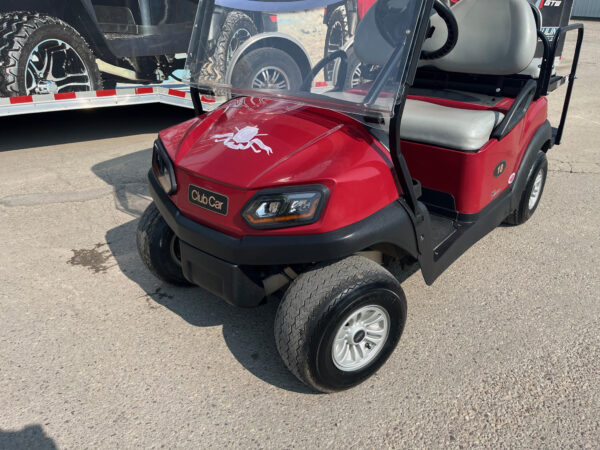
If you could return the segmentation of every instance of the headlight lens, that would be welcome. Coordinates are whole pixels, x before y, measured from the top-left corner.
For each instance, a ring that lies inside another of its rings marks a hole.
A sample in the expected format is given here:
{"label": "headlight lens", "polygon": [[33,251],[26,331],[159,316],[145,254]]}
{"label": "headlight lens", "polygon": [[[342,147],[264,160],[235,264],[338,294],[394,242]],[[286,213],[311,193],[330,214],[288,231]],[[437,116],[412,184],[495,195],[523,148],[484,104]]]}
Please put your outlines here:
{"label": "headlight lens", "polygon": [[317,221],[325,204],[328,192],[324,186],[310,186],[276,193],[261,193],[249,202],[243,213],[244,218],[253,228],[282,228],[309,224]]}
{"label": "headlight lens", "polygon": [[152,168],[154,175],[165,191],[169,195],[174,194],[177,190],[177,185],[173,168],[173,166],[169,157],[160,140],[156,140],[154,144],[152,160]]}

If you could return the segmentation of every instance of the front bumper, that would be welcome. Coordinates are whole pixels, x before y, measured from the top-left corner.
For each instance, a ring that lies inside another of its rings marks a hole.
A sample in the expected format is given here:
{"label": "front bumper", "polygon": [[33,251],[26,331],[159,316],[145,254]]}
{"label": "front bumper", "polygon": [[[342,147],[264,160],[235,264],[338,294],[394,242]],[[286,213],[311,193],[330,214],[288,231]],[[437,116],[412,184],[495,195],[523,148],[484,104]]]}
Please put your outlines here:
{"label": "front bumper", "polygon": [[184,216],[164,191],[150,170],[148,177],[151,196],[164,219],[180,240],[183,272],[190,281],[208,290],[234,305],[250,307],[258,305],[264,297],[264,290],[261,281],[252,277],[243,266],[279,266],[284,267],[295,264],[305,264],[340,259],[381,243],[394,245],[415,256],[417,251],[411,219],[400,203],[396,202],[359,222],[344,228],[323,234],[283,236],[245,236],[237,238],[207,227]]}

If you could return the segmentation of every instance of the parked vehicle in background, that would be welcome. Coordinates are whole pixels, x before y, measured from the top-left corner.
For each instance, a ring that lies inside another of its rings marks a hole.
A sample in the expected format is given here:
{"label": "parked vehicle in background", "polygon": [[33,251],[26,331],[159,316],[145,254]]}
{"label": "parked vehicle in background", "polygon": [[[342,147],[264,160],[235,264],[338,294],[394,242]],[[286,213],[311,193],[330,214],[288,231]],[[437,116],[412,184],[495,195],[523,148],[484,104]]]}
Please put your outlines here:
{"label": "parked vehicle in background", "polygon": [[[199,0],[4,0],[0,5],[0,97],[11,97],[113,89],[120,83],[151,84],[179,78],[178,71],[183,68]],[[224,30],[214,48],[217,64],[223,69],[231,55],[240,44],[257,32],[272,31],[276,24],[258,14],[250,15],[222,8],[220,14],[221,26]]]}

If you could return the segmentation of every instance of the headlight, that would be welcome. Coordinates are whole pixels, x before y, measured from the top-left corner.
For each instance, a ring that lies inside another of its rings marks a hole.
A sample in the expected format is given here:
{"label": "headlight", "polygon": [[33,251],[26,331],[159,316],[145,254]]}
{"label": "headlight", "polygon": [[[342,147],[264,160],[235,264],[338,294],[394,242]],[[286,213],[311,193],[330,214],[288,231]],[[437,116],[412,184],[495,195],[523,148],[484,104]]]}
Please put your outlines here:
{"label": "headlight", "polygon": [[316,222],[319,218],[328,196],[328,189],[323,186],[306,186],[302,187],[283,189],[278,191],[262,192],[250,201],[243,211],[243,216],[250,226],[257,228],[282,228],[310,224]]}
{"label": "headlight", "polygon": [[173,168],[173,166],[169,157],[160,140],[156,140],[154,144],[152,160],[152,168],[154,175],[168,196],[174,194],[177,190],[177,185]]}

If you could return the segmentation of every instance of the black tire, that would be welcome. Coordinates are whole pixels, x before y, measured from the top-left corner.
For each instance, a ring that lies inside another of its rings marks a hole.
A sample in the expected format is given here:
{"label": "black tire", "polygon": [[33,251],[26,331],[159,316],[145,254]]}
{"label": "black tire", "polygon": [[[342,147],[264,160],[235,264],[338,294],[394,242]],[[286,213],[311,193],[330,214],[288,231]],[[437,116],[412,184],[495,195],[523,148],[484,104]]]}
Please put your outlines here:
{"label": "black tire", "polygon": [[[56,39],[65,43],[71,48],[60,52],[56,52],[58,61],[53,66],[55,77],[60,78],[55,71],[62,71],[73,74],[73,78],[63,83],[68,84],[85,81],[88,86],[67,86],[57,92],[67,92],[103,89],[101,76],[92,51],[81,35],[73,28],[61,20],[41,14],[25,12],[13,12],[1,16],[0,21],[0,96],[19,96],[42,93],[33,89],[27,90],[27,80],[34,80],[33,75],[28,75],[27,66],[30,56],[38,44]],[[83,67],[88,75],[74,76],[83,72]],[[47,81],[47,73],[44,78],[40,77],[41,81]]]}
{"label": "black tire", "polygon": [[139,254],[142,260],[151,272],[159,279],[167,283],[180,286],[191,286],[192,284],[184,277],[179,260],[177,259],[179,247],[177,238],[161,215],[155,204],[151,203],[142,216],[138,225],[136,239]]}
{"label": "black tire", "polygon": [[[376,263],[363,257],[353,256],[332,264],[318,266],[300,275],[287,290],[277,312],[275,322],[275,337],[278,350],[287,367],[301,381],[313,389],[323,392],[335,392],[350,388],[364,381],[376,372],[387,360],[397,345],[405,325],[407,310],[406,298],[398,281],[385,269]],[[341,370],[335,361],[332,352],[336,333],[351,313],[367,305],[375,305],[387,311],[389,322],[389,332],[375,356],[367,365],[356,370]]]}
{"label": "black tire", "polygon": [[[327,28],[324,51],[324,57],[342,48],[349,38],[348,21],[345,6],[342,5],[337,7],[331,14],[327,22]],[[324,71],[325,75],[325,81],[333,81],[334,62],[327,64]]]}
{"label": "black tire", "polygon": [[[302,77],[300,69],[296,63],[288,54],[281,50],[274,48],[267,47],[253,50],[246,54],[237,62],[232,74],[232,85],[237,87],[248,88],[253,88],[253,82],[261,77],[265,70],[271,70],[283,77],[276,80],[284,80],[285,84],[288,88],[280,88],[286,90],[298,90],[302,83]],[[264,89],[278,89],[275,86]]]}
{"label": "black tire", "polygon": [[239,46],[246,40],[258,33],[256,26],[250,17],[244,12],[234,11],[228,14],[223,25],[215,48],[214,59],[221,74],[225,74],[231,58]]}
{"label": "black tire", "polygon": [[[548,171],[548,164],[546,155],[543,151],[539,151],[528,178],[526,186],[521,196],[518,208],[510,215],[505,219],[505,223],[511,225],[521,225],[528,221],[532,216],[538,207],[542,196]],[[530,206],[529,204],[536,185],[536,179],[541,176],[541,184],[535,203]]]}

